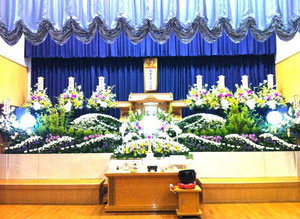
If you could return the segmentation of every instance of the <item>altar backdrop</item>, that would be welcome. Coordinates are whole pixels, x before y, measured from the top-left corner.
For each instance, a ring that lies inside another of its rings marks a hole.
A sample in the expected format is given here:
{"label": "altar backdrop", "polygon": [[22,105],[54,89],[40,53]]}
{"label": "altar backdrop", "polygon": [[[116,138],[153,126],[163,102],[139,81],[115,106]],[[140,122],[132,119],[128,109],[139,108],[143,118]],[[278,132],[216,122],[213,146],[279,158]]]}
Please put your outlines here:
{"label": "altar backdrop", "polygon": [[[85,95],[89,97],[96,88],[98,82],[97,77],[104,76],[106,85],[115,85],[114,91],[117,96],[117,100],[128,100],[129,92],[143,92],[144,87],[143,66],[143,58],[72,58],[68,59],[62,58],[32,58],[32,86],[37,82],[37,77],[41,76],[45,77],[45,85],[48,95],[55,101],[54,97],[59,95],[68,86],[68,77],[73,76],[77,84],[82,86]],[[265,79],[267,74],[275,74],[275,57],[273,53],[271,55],[251,55],[229,56],[210,56],[188,57],[160,57],[158,60],[158,92],[172,92],[175,100],[184,99],[190,86],[196,83],[196,75],[200,74],[203,75],[203,81],[210,86],[215,85],[218,79],[218,75],[226,75],[226,86],[231,89],[235,90],[235,83],[240,84],[242,75],[249,75],[249,82],[256,86]],[[119,118],[119,110],[111,110],[110,114]],[[184,110],[184,116],[190,114],[189,110]]]}

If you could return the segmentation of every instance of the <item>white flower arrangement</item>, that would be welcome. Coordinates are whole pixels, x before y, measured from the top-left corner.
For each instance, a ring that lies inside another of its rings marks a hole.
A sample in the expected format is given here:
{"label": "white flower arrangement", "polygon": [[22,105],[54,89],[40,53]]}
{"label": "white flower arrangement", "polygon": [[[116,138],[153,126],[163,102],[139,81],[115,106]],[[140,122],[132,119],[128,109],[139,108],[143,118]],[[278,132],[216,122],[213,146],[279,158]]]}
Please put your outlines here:
{"label": "white flower arrangement", "polygon": [[87,108],[98,110],[106,110],[106,109],[114,107],[116,103],[116,95],[113,93],[112,92],[113,87],[108,86],[106,89],[102,90],[98,90],[93,92],[90,98],[86,100],[87,102]]}
{"label": "white flower arrangement", "polygon": [[[248,145],[259,150],[263,150],[266,149],[266,147],[261,145],[259,145],[253,142],[247,138],[244,137],[237,134],[230,134],[225,136],[225,139],[229,140],[233,140],[246,143]],[[269,149],[274,150],[274,148],[270,147],[271,148],[267,148]]]}
{"label": "white flower arrangement", "polygon": [[121,122],[117,119],[111,116],[105,114],[93,113],[89,113],[91,114],[86,114],[79,117],[72,121],[71,126],[72,124],[74,128],[86,128],[95,129],[99,128],[102,130],[107,130],[105,129],[116,131],[119,129],[116,127],[103,122],[101,119],[102,118],[106,119],[111,120],[118,125],[121,125]]}
{"label": "white flower arrangement", "polygon": [[208,91],[210,92],[206,95],[207,101],[207,103],[210,109],[218,110],[220,109],[225,110],[229,109],[230,105],[231,105],[232,93],[228,88],[220,88],[216,86],[212,86],[212,88]]}
{"label": "white flower arrangement", "polygon": [[189,90],[187,97],[187,98],[185,101],[190,109],[203,109],[207,107],[207,93],[208,95],[207,86],[209,85],[205,84],[205,86],[199,89],[197,85],[192,86]]}
{"label": "white flower arrangement", "polygon": [[[36,89],[34,90],[31,89],[30,94],[30,96],[23,106],[24,107],[29,111],[31,112],[35,112],[40,113],[40,112],[49,110],[52,106],[52,103],[47,94],[46,95],[47,88],[41,90]],[[37,84],[34,86],[37,87]]]}
{"label": "white flower arrangement", "polygon": [[221,143],[213,141],[203,138],[191,133],[184,133],[178,136],[179,139],[183,139],[185,140],[189,138],[192,138],[204,144],[205,145],[211,145],[216,147],[220,147],[221,145]]}
{"label": "white flower arrangement", "polygon": [[67,111],[65,112],[70,112],[74,109],[81,109],[83,108],[84,100],[84,95],[82,91],[81,90],[81,86],[77,86],[73,89],[68,88],[63,91],[62,95],[61,93],[58,99],[59,105],[60,107],[65,109]]}
{"label": "white flower arrangement", "polygon": [[252,89],[250,88],[244,89],[246,88],[240,87],[237,84],[235,85],[237,89],[235,93],[234,94],[234,98],[241,104],[245,104],[250,110],[254,110],[256,106],[256,104],[258,97]]}
{"label": "white flower arrangement", "polygon": [[[299,145],[297,145],[286,142],[283,140],[269,133],[264,133],[259,136],[259,138],[266,139],[270,139],[280,146],[283,147],[294,150],[297,149],[299,149],[300,147]],[[279,148],[278,149],[279,151]]]}
{"label": "white flower arrangement", "polygon": [[156,157],[157,156],[182,155],[188,154],[189,150],[188,148],[181,144],[177,142],[171,140],[155,139],[151,139],[151,141],[150,141],[146,139],[138,139],[140,140],[133,141],[129,143],[121,145],[114,151],[114,156],[118,158],[141,157],[145,157],[147,153],[149,145],[150,142],[152,149],[152,150]]}
{"label": "white flower arrangement", "polygon": [[117,141],[121,139],[120,136],[113,134],[107,134],[105,135],[99,136],[91,139],[85,142],[79,143],[81,144],[76,144],[75,147],[79,148],[86,147],[90,145],[98,143],[106,139],[109,139]]}
{"label": "white flower arrangement", "polygon": [[0,117],[0,133],[7,134],[9,134],[13,129],[18,127],[18,124],[17,119],[14,113],[15,109],[14,107],[11,107],[9,111],[10,112],[4,113],[4,109],[2,109],[3,113]]}
{"label": "white flower arrangement", "polygon": [[[46,144],[43,146],[39,148],[38,149],[39,152],[42,152],[46,150],[51,150],[49,149],[54,148],[58,146],[61,146],[61,148],[59,149],[63,150],[68,147],[70,147],[73,145],[69,145],[74,141],[74,138],[67,136],[63,136],[61,137],[56,140],[51,141],[50,143]],[[68,146],[63,146],[66,144],[68,144]]]}
{"label": "white flower arrangement", "polygon": [[278,92],[273,88],[275,87],[269,87],[266,81],[264,83],[260,85],[258,93],[257,92],[258,97],[257,102],[257,106],[260,108],[269,108],[274,110],[278,107],[282,107],[286,105],[285,102],[284,97]]}
{"label": "white flower arrangement", "polygon": [[[190,129],[193,130],[200,127],[207,128],[214,128],[212,129],[218,128],[222,128],[226,121],[225,119],[217,115],[211,114],[202,113],[198,113],[184,118],[184,119],[181,120],[179,124],[183,124],[184,125],[180,126],[182,129],[186,130]],[[191,122],[187,122],[190,120],[192,120]]]}
{"label": "white flower arrangement", "polygon": [[35,142],[37,142],[43,140],[43,138],[39,136],[32,136],[30,137],[18,144],[13,146],[5,147],[4,149],[5,151],[18,149],[30,145]]}

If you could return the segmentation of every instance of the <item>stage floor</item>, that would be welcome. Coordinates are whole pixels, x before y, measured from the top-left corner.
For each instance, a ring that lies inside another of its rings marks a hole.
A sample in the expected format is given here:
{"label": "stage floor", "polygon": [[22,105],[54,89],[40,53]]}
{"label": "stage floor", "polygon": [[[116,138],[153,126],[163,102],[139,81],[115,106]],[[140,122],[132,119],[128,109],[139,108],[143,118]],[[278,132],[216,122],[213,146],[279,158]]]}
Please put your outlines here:
{"label": "stage floor", "polygon": [[[141,218],[146,219],[158,219],[162,218],[167,219],[177,219],[175,212],[161,212],[157,213],[145,212],[134,213],[130,212],[112,213],[105,213],[104,209],[105,205],[30,205],[0,205],[0,218],[2,219],[17,218],[15,219],[32,218],[36,219],[43,218],[91,218],[114,219],[116,218],[121,219],[137,219]],[[231,219],[235,218],[244,219],[296,219],[300,218],[300,202],[296,203],[270,203],[248,204],[200,204],[203,213],[201,219]]]}

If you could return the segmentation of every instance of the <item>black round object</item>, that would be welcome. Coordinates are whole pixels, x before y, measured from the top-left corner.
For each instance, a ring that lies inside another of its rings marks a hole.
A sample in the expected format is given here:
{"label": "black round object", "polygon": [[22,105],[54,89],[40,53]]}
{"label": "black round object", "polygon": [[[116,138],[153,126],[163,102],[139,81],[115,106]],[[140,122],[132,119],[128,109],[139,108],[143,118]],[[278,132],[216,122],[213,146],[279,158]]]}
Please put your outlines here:
{"label": "black round object", "polygon": [[194,169],[190,169],[186,170],[182,170],[180,172],[179,170],[178,177],[181,183],[186,183],[184,184],[191,183],[195,182],[196,178],[196,173]]}

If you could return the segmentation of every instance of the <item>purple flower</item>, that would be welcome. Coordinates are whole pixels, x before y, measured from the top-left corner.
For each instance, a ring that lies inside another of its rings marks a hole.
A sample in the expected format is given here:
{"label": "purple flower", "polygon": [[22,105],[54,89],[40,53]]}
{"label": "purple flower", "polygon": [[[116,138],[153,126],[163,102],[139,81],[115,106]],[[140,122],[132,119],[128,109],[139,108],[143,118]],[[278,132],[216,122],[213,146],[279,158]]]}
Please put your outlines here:
{"label": "purple flower", "polygon": [[32,100],[36,99],[35,98],[32,94],[31,99]]}
{"label": "purple flower", "polygon": [[267,97],[267,100],[270,100],[271,98],[271,96],[269,94]]}
{"label": "purple flower", "polygon": [[86,135],[83,139],[86,141],[89,139]]}
{"label": "purple flower", "polygon": [[65,94],[64,98],[69,98],[69,95],[67,94]]}
{"label": "purple flower", "polygon": [[248,94],[251,94],[252,92],[251,88],[250,90],[247,91]]}
{"label": "purple flower", "polygon": [[219,94],[218,97],[221,98],[223,97],[223,94]]}
{"label": "purple flower", "polygon": [[203,97],[205,94],[206,96],[206,92],[202,92]]}
{"label": "purple flower", "polygon": [[161,126],[161,131],[164,131],[165,127],[165,124],[163,124],[162,128]]}
{"label": "purple flower", "polygon": [[102,99],[106,99],[105,95],[102,95]]}
{"label": "purple flower", "polygon": [[243,96],[243,93],[240,93],[239,96]]}
{"label": "purple flower", "polygon": [[200,96],[197,94],[193,95],[197,98]]}
{"label": "purple flower", "polygon": [[226,96],[229,97],[232,95],[229,93],[227,93]]}
{"label": "purple flower", "polygon": [[280,95],[277,93],[274,94],[276,97]]}
{"label": "purple flower", "polygon": [[149,135],[146,137],[149,139],[151,139],[151,136]]}
{"label": "purple flower", "polygon": [[95,97],[97,98],[101,95],[98,94],[97,93]]}
{"label": "purple flower", "polygon": [[139,124],[137,127],[140,131],[142,128]]}
{"label": "purple flower", "polygon": [[42,99],[41,96],[38,96],[37,99],[40,100]]}
{"label": "purple flower", "polygon": [[71,97],[73,98],[71,99],[75,99],[76,97],[77,96],[73,94]]}

